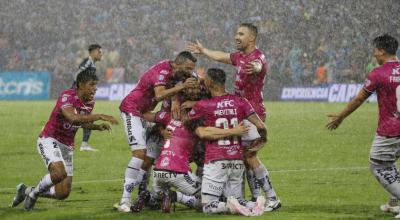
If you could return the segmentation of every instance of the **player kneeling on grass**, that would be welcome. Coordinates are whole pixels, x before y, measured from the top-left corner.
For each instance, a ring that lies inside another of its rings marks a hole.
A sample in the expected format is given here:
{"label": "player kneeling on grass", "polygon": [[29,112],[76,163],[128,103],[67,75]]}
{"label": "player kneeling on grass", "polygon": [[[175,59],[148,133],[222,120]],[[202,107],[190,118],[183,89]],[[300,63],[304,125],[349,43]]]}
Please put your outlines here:
{"label": "player kneeling on grass", "polygon": [[113,124],[119,124],[114,117],[102,114],[91,114],[94,107],[94,96],[97,89],[97,83],[98,79],[93,68],[88,68],[77,75],[77,88],[63,91],[59,97],[47,123],[39,136],[37,143],[37,149],[50,173],[44,176],[36,187],[27,187],[22,183],[17,186],[17,194],[12,203],[13,208],[25,200],[24,204],[25,210],[33,210],[38,197],[47,197],[62,200],[67,198],[71,190],[73,171],[73,161],[74,139],[76,133],[79,127],[103,131],[112,129],[108,123],[94,124],[93,122],[100,120],[107,121]]}

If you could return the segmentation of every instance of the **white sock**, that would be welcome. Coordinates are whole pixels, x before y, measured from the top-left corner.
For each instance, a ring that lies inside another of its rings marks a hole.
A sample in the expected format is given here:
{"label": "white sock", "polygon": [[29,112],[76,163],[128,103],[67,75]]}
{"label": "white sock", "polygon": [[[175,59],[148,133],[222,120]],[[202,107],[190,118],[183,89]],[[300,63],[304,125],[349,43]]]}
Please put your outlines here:
{"label": "white sock", "polygon": [[208,205],[203,206],[203,213],[213,214],[222,213],[227,213],[229,212],[229,208],[228,208],[226,203],[225,202],[213,201],[212,201],[207,204]]}
{"label": "white sock", "polygon": [[200,207],[200,199],[195,197],[196,196],[189,196],[184,194],[180,192],[176,192],[177,194],[177,202],[178,202],[187,206],[191,208],[195,208]]}
{"label": "white sock", "polygon": [[50,187],[47,191],[46,191],[39,194],[40,197],[53,198],[55,198],[55,193],[56,195],[55,190],[55,186]]}
{"label": "white sock", "polygon": [[121,203],[128,202],[130,202],[131,198],[131,194],[136,186],[141,182],[143,178],[143,174],[147,172],[141,169],[142,163],[143,165],[143,160],[135,157],[132,157],[128,164],[128,167],[126,168],[125,175],[123,192],[121,200]]}
{"label": "white sock", "polygon": [[269,174],[266,168],[263,164],[259,164],[261,165],[253,170],[258,183],[260,186],[265,191],[267,199],[268,198],[276,198],[276,194],[269,179]]}
{"label": "white sock", "polygon": [[398,201],[397,197],[391,196],[389,198],[388,204],[391,206],[397,206],[398,202]]}
{"label": "white sock", "polygon": [[50,187],[54,185],[51,179],[50,174],[46,174],[41,180],[38,185],[34,188],[34,190],[29,193],[29,196],[33,198],[35,198],[41,193],[48,190]]}
{"label": "white sock", "polygon": [[253,170],[251,169],[247,169],[246,172],[247,181],[251,192],[252,194],[252,198],[256,198],[261,195],[261,189],[258,183]]}

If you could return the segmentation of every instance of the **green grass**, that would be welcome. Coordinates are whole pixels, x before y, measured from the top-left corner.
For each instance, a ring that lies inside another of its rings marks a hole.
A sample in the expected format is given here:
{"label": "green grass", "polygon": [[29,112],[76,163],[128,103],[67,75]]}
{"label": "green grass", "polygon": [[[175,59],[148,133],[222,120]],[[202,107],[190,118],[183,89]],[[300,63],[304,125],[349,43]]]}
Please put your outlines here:
{"label": "green grass", "polygon": [[[385,202],[388,195],[368,171],[368,154],[377,123],[377,105],[367,103],[346,120],[337,131],[329,132],[324,126],[327,121],[326,114],[339,111],[345,104],[311,103],[294,103],[270,102],[266,103],[269,115],[267,122],[269,135],[269,142],[259,154],[269,170],[273,184],[283,204],[282,208],[277,212],[265,214],[257,219],[393,219],[393,215],[380,212],[379,205]],[[35,185],[46,172],[44,165],[36,149],[36,140],[54,105],[54,101],[38,102],[11,102],[1,101],[0,106],[1,131],[0,139],[0,219],[114,219],[203,219],[245,219],[238,216],[216,215],[207,215],[179,206],[175,212],[169,215],[147,210],[135,215],[118,213],[112,209],[112,204],[118,201],[121,194],[123,173],[130,157],[130,151],[125,139],[122,125],[115,126],[111,134],[107,133],[93,132],[90,143],[99,148],[100,152],[85,152],[75,151],[74,160],[74,180],[72,192],[66,201],[39,199],[34,211],[26,212],[20,207],[11,209],[9,205],[15,193],[15,185],[22,181],[30,185]],[[119,118],[118,102],[97,102],[95,112],[110,114]],[[81,138],[81,130],[76,139],[79,146]]]}

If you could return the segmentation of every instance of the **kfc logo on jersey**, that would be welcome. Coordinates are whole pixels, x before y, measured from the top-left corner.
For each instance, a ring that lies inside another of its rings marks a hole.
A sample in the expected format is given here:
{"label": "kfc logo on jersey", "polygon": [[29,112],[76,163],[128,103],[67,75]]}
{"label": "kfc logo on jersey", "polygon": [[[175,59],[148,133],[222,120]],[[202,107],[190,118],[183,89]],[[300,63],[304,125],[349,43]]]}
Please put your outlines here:
{"label": "kfc logo on jersey", "polygon": [[222,101],[217,103],[217,108],[223,108],[230,107],[234,107],[233,100],[224,100]]}

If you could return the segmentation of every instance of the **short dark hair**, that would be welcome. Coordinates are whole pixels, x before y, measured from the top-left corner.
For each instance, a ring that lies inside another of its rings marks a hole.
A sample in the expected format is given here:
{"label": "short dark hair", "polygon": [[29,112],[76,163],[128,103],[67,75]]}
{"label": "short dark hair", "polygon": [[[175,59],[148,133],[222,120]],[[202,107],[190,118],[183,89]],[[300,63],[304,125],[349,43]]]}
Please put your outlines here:
{"label": "short dark hair", "polygon": [[77,86],[79,89],[79,85],[82,83],[86,83],[90,81],[98,81],[98,78],[96,74],[96,69],[92,67],[89,67],[79,73],[77,76]]}
{"label": "short dark hair", "polygon": [[244,23],[240,24],[240,27],[245,27],[249,29],[252,34],[256,37],[257,37],[258,33],[258,29],[254,24],[250,23]]}
{"label": "short dark hair", "polygon": [[89,53],[93,51],[93,50],[100,49],[101,49],[101,46],[98,44],[91,44],[88,48]]}
{"label": "short dark hair", "polygon": [[226,80],[226,75],[224,71],[224,70],[217,68],[210,68],[209,70],[208,68],[206,75],[211,78],[212,81],[221,85],[224,85]]}
{"label": "short dark hair", "polygon": [[196,64],[197,60],[193,55],[191,52],[187,51],[183,51],[179,53],[175,59],[175,63],[179,64],[183,63],[188,60],[192,61],[194,64],[195,62]]}
{"label": "short dark hair", "polygon": [[376,48],[384,50],[387,53],[391,55],[395,55],[397,51],[398,47],[398,43],[397,39],[393,37],[388,34],[384,34],[377,37],[373,40],[373,44]]}

